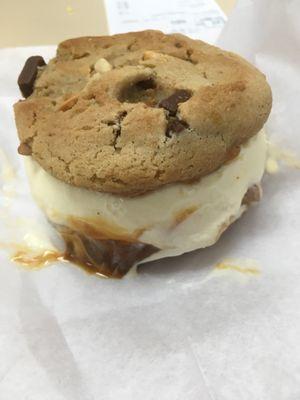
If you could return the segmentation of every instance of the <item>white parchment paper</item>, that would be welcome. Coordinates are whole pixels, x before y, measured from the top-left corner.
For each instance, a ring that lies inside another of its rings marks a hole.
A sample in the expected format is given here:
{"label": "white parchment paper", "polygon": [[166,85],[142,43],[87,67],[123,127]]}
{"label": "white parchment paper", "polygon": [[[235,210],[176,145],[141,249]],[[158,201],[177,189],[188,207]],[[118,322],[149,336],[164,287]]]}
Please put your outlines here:
{"label": "white parchment paper", "polygon": [[182,33],[196,39],[200,38],[205,41],[214,44],[226,22],[226,16],[217,3],[213,0],[172,0],[171,5],[168,1],[154,0],[149,1],[133,0],[120,1],[118,0],[104,0],[109,32],[111,34],[142,30],[148,28],[162,30],[166,33]]}
{"label": "white parchment paper", "polygon": [[[142,266],[138,275],[118,281],[95,278],[68,264],[56,264],[38,271],[26,271],[10,262],[4,247],[0,254],[0,400],[108,400],[112,399],[151,400],[300,400],[300,170],[281,168],[278,174],[264,179],[264,199],[257,207],[251,208],[243,218],[233,225],[214,247],[172,259],[164,260]],[[266,73],[273,88],[274,106],[268,129],[272,139],[300,154],[299,126],[300,122],[300,35],[299,28],[300,4],[298,0],[259,0],[241,2],[231,16],[221,39],[222,46],[239,52],[255,63]],[[17,141],[11,106],[19,96],[16,84],[17,75],[26,58],[33,54],[52,56],[54,48],[28,48],[0,50],[0,129],[1,153],[0,244],[19,241],[28,218],[38,224],[42,219],[30,197],[22,165],[16,154]],[[241,273],[238,268],[219,270],[214,265],[229,257],[254,260],[258,274]]]}

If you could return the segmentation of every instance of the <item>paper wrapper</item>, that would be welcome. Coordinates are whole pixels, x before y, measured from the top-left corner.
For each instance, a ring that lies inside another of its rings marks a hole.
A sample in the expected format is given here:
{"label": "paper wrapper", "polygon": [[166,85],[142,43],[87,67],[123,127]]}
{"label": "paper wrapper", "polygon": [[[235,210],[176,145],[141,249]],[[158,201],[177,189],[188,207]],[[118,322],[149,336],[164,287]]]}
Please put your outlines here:
{"label": "paper wrapper", "polygon": [[[30,198],[21,160],[16,153],[17,141],[11,105],[20,97],[15,82],[24,60],[31,54],[52,55],[54,48],[1,49],[0,60],[1,166],[2,182],[0,239],[3,248],[0,258],[0,400],[67,400],[119,399],[168,400],[298,400],[300,396],[300,186],[300,170],[282,167],[276,175],[264,177],[264,200],[232,226],[215,246],[179,257],[159,261],[142,266],[138,274],[119,281],[96,278],[67,263],[60,263],[35,271],[27,271],[10,262],[5,243],[16,243],[25,232],[26,220],[38,225],[43,220]],[[258,65],[266,74],[273,88],[274,100],[273,112],[267,127],[272,140],[300,154],[299,119],[300,92],[299,1],[267,1],[242,2],[233,13],[221,39],[222,46],[239,52]],[[5,153],[10,163],[4,162]]]}

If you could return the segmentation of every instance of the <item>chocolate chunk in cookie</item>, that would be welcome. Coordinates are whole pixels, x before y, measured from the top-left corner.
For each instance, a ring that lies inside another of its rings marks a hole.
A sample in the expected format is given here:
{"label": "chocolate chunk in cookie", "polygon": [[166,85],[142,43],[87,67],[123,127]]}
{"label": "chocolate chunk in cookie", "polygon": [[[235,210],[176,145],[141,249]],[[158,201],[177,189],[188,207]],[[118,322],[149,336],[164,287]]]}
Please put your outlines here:
{"label": "chocolate chunk in cookie", "polygon": [[166,133],[166,134],[169,138],[171,135],[171,133],[179,133],[188,128],[188,124],[184,121],[180,120],[177,118],[171,118],[168,122]]}
{"label": "chocolate chunk in cookie", "polygon": [[178,107],[178,104],[187,101],[191,96],[191,92],[186,90],[181,89],[183,90],[178,90],[173,94],[167,98],[163,99],[159,104],[159,107],[161,107],[167,110],[171,115],[175,115],[177,111]]}
{"label": "chocolate chunk in cookie", "polygon": [[33,92],[34,87],[34,83],[36,79],[38,71],[38,67],[41,67],[47,64],[45,63],[44,59],[40,56],[32,56],[27,59],[27,60],[19,76],[18,81],[18,85],[22,94],[25,98],[29,97]]}

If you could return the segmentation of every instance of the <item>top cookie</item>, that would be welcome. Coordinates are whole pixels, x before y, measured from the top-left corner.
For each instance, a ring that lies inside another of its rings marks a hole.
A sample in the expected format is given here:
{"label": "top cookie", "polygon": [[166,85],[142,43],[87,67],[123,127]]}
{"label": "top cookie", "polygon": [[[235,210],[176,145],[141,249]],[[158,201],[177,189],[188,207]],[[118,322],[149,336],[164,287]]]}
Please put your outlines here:
{"label": "top cookie", "polygon": [[39,68],[33,92],[28,98],[15,104],[15,117],[21,143],[19,153],[31,156],[46,170],[59,179],[76,186],[85,187],[93,190],[133,196],[158,188],[169,183],[193,181],[215,170],[231,157],[237,147],[254,135],[262,128],[270,112],[272,99],[270,88],[263,74],[239,56],[197,40],[193,40],[180,34],[166,35],[158,31],[144,31],[103,37],[84,37],[65,41],[59,45],[56,57],[46,65]]}

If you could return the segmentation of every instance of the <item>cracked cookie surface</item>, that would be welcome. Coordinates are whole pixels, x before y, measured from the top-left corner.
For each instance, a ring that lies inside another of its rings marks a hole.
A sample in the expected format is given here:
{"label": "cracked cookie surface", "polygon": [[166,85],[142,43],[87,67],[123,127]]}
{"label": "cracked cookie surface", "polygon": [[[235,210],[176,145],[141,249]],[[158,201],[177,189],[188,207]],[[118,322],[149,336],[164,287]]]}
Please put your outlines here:
{"label": "cracked cookie surface", "polygon": [[59,179],[73,185],[99,191],[131,196],[138,195],[170,183],[194,181],[212,172],[229,159],[233,149],[245,142],[260,130],[268,117],[271,107],[271,92],[263,74],[239,56],[178,34],[166,35],[158,31],[145,31],[104,37],[86,37],[68,40],[59,45],[56,57],[39,69],[33,92],[28,98],[15,104],[15,117],[21,143],[19,153],[30,155],[47,171]]}

